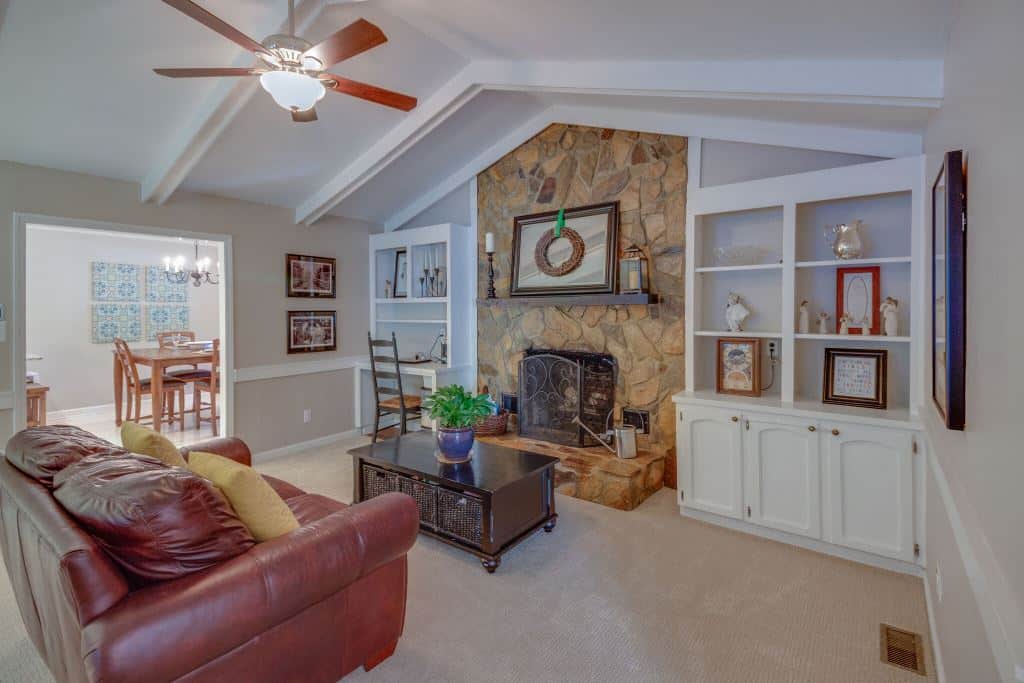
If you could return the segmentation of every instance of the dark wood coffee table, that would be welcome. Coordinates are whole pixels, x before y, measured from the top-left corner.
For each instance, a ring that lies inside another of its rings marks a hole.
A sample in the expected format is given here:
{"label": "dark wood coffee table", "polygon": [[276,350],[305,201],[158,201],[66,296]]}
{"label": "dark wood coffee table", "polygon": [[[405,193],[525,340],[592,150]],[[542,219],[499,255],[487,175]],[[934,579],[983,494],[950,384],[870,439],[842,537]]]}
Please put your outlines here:
{"label": "dark wood coffee table", "polygon": [[490,574],[496,570],[504,553],[540,528],[548,532],[554,529],[557,518],[554,496],[554,465],[560,461],[556,458],[478,441],[474,443],[472,460],[460,465],[444,465],[435,458],[436,442],[432,432],[420,431],[349,450],[354,460],[354,499],[357,503],[394,490],[413,496],[419,508],[420,532],[476,555]]}

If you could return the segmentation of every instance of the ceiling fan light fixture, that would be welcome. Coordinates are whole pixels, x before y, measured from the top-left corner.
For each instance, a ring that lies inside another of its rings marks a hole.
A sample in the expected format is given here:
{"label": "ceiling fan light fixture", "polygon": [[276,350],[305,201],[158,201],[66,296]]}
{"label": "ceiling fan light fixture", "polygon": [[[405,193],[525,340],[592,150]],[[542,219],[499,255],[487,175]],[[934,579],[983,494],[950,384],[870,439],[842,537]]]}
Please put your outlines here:
{"label": "ceiling fan light fixture", "polygon": [[283,70],[264,72],[260,77],[261,86],[268,92],[279,106],[290,111],[306,111],[315,106],[318,101],[324,97],[326,90],[323,84],[317,79],[300,72]]}

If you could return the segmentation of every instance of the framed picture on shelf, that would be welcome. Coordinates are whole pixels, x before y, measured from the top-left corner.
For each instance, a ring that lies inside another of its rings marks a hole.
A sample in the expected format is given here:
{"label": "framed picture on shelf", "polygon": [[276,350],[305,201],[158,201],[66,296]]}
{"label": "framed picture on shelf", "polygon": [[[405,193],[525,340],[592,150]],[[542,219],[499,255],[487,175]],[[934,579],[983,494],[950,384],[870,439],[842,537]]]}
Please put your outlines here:
{"label": "framed picture on shelf", "polygon": [[824,364],[823,403],[882,409],[887,409],[887,350],[825,348]]}
{"label": "framed picture on shelf", "polygon": [[761,354],[761,340],[757,338],[724,338],[717,339],[716,393],[731,394],[754,397],[760,396],[761,392],[760,360]]}
{"label": "framed picture on shelf", "polygon": [[329,257],[321,257],[293,254],[286,254],[286,265],[287,297],[336,298],[336,259]]}
{"label": "framed picture on shelf", "polygon": [[337,316],[335,311],[287,311],[288,329],[288,339],[287,354],[299,353],[337,350],[336,324]]}
{"label": "framed picture on shelf", "polygon": [[966,356],[966,248],[967,244],[966,181],[962,151],[954,151],[946,154],[932,190],[933,217],[932,236],[932,360],[933,400],[948,429],[964,430],[966,421],[966,395],[965,388]]}
{"label": "framed picture on shelf", "polygon": [[510,296],[562,295],[567,294],[611,294],[616,293],[619,202],[610,202],[563,210],[562,215],[564,226],[559,226],[559,210],[520,216],[514,219],[511,286]]}
{"label": "framed picture on shelf", "polygon": [[862,267],[838,267],[836,273],[836,304],[835,319],[838,323],[845,314],[851,320],[849,327],[851,334],[862,334],[863,328],[868,328],[872,335],[880,335],[880,315],[878,311],[880,304],[880,266],[866,266]]}
{"label": "framed picture on shelf", "polygon": [[395,298],[408,298],[408,254],[407,249],[403,248],[396,251],[395,256],[395,264],[392,282],[394,283],[392,296]]}

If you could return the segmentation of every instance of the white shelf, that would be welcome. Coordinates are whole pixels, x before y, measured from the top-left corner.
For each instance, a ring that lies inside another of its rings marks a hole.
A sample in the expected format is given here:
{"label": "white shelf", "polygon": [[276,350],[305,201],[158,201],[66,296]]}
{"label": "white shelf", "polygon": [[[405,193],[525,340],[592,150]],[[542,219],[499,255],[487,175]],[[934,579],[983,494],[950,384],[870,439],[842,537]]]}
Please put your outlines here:
{"label": "white shelf", "polygon": [[722,266],[704,267],[696,268],[694,272],[701,273],[730,272],[763,270],[782,269],[783,265],[780,263],[774,263],[772,264],[761,264],[730,266]]}
{"label": "white shelf", "polygon": [[783,338],[781,332],[742,331],[737,332],[710,330],[694,331],[695,336],[710,337],[732,337],[773,338]]}
{"label": "white shelf", "polygon": [[443,319],[382,319],[378,318],[376,322],[382,324],[447,324],[447,321]]}
{"label": "white shelf", "polygon": [[820,399],[799,396],[791,403],[784,402],[776,395],[763,395],[759,397],[748,397],[717,393],[712,389],[698,389],[692,393],[681,392],[672,396],[676,403],[695,403],[705,405],[787,415],[798,413],[813,419],[830,420],[853,420],[859,423],[887,427],[918,427],[918,422],[906,408],[896,407],[883,410],[821,403]]}
{"label": "white shelf", "polygon": [[875,265],[886,264],[911,263],[911,257],[907,256],[905,257],[889,257],[869,258],[838,260],[839,259],[815,261],[799,261],[795,263],[795,268],[837,267],[842,266]]}
{"label": "white shelf", "polygon": [[433,303],[448,303],[448,297],[414,297],[412,298],[402,297],[400,298],[376,298],[374,303],[381,304],[410,304]]}
{"label": "white shelf", "polygon": [[817,340],[840,341],[865,341],[880,342],[909,343],[912,337],[906,336],[865,335],[857,334],[848,334],[844,335],[840,334],[806,334],[796,333],[795,338],[799,340]]}

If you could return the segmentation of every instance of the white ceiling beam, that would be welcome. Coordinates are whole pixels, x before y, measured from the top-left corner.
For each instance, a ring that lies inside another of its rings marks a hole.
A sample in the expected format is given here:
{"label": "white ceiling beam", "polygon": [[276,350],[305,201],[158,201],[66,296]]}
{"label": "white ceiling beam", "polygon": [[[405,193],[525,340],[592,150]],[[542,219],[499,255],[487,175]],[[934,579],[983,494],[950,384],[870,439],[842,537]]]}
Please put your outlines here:
{"label": "white ceiling beam", "polygon": [[[167,146],[159,162],[140,183],[141,201],[162,204],[171,196],[231,122],[260,88],[257,78],[222,78],[211,94],[200,106],[195,117],[186,124]],[[338,4],[337,0],[303,0],[296,6],[296,33],[305,33],[328,5]],[[258,41],[262,35],[289,31],[287,18],[261,28],[260,33],[253,36]],[[252,66],[255,60],[251,52],[241,51],[232,65],[241,67]]]}
{"label": "white ceiling beam", "polygon": [[[759,61],[703,62],[571,62],[476,61],[470,64],[399,124],[296,208],[295,223],[313,223],[358,189],[482,90],[673,97],[868,104],[887,106],[938,108],[942,94],[942,63],[935,60],[816,60],[763,60]],[[771,138],[798,142],[802,137],[792,133],[796,130],[844,131],[844,140],[872,139],[875,148],[897,149],[920,144],[920,136],[914,140],[901,133],[889,133],[888,143],[874,136],[875,131],[865,131],[862,135],[850,129],[757,121],[757,130]],[[710,118],[665,114],[678,122],[698,120],[707,123]],[[845,143],[827,142],[818,149],[832,149],[837,144],[852,152]],[[750,141],[766,144],[788,144],[758,139]],[[861,149],[855,153],[874,154],[878,152]],[[790,144],[806,148],[809,144]]]}
{"label": "white ceiling beam", "polygon": [[692,140],[706,138],[892,158],[921,154],[922,138],[920,134],[845,128],[834,126],[787,123],[738,118],[642,111],[612,107],[557,105],[548,108],[529,119],[469,162],[400,209],[384,221],[385,231],[395,230],[442,199],[537,133],[553,123],[565,123],[602,128],[610,128],[684,136]]}

